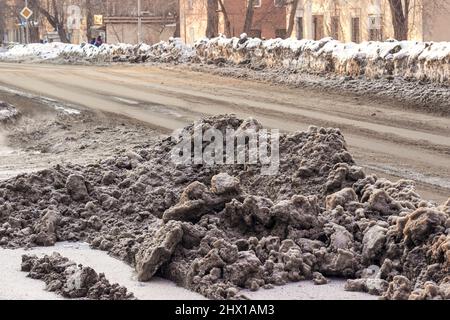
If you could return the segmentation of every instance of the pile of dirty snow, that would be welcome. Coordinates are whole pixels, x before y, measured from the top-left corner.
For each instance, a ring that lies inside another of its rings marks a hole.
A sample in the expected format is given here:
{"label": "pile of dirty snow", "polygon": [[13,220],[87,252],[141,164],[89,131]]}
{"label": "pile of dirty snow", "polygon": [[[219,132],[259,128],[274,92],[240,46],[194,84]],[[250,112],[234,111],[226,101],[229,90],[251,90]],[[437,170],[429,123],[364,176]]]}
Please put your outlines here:
{"label": "pile of dirty snow", "polygon": [[57,253],[51,255],[46,255],[40,259],[35,255],[23,255],[22,258],[21,270],[28,273],[28,277],[41,280],[45,282],[47,291],[56,293],[66,298],[78,299],[105,300],[134,300],[134,293],[129,293],[126,288],[117,284],[111,284],[106,278],[104,274],[98,274],[95,270],[90,267],[79,265],[65,257]]}
{"label": "pile of dirty snow", "polygon": [[[223,299],[237,299],[244,288],[256,291],[303,280],[312,280],[318,284],[326,284],[328,276],[348,279],[347,290],[362,291],[392,299],[450,299],[450,200],[441,205],[426,201],[417,194],[412,181],[391,182],[366,173],[355,164],[339,129],[311,127],[308,131],[281,135],[279,144],[280,160],[279,174],[271,176],[261,176],[261,165],[205,165],[173,164],[170,153],[178,140],[169,138],[104,160],[88,166],[64,165],[31,174],[24,174],[0,183],[0,246],[11,248],[39,246],[51,246],[60,241],[87,241],[93,248],[103,250],[135,267],[140,281],[147,281],[158,275],[210,298]],[[246,129],[262,130],[262,126],[254,119],[242,120],[232,116],[218,116],[204,119],[184,128],[184,135],[213,128],[225,133],[229,128],[239,132]]]}
{"label": "pile of dirty snow", "polygon": [[19,115],[19,111],[17,109],[10,105],[4,102],[0,101],[0,123],[8,121],[15,118]]}
{"label": "pile of dirty snow", "polygon": [[251,38],[244,34],[239,38],[226,38],[222,36],[216,38],[199,40],[194,47],[184,44],[181,39],[175,38],[152,45],[142,44],[137,45],[123,44],[104,44],[99,47],[88,44],[77,45],[57,43],[21,45],[17,44],[10,47],[8,51],[0,53],[0,61],[29,61],[40,60],[73,63],[87,62],[94,63],[123,62],[139,63],[144,62],[160,62],[177,63],[198,62],[212,64],[228,64],[238,66],[248,66],[257,70],[268,68],[280,68],[308,73],[332,74],[356,77],[363,76],[372,79],[397,77],[408,80],[422,80],[446,84],[450,84],[450,42],[442,42],[389,41],[381,42],[345,43],[329,38],[318,40],[273,39],[265,40]]}
{"label": "pile of dirty snow", "polygon": [[257,69],[266,68],[286,68],[293,71],[309,72],[325,74],[329,73],[355,77],[363,75],[371,79],[394,76],[406,79],[425,80],[448,84],[450,80],[450,42],[437,42],[389,41],[383,42],[343,43],[328,37],[317,41],[313,40],[275,39],[265,40],[249,38],[244,34],[239,38],[233,38],[229,39],[221,37],[201,40],[195,44],[196,58],[200,61],[208,63],[226,63],[234,65],[247,65]]}
{"label": "pile of dirty snow", "polygon": [[188,60],[192,55],[193,49],[183,44],[179,38],[172,38],[167,42],[161,42],[151,46],[144,44],[135,45],[119,43],[120,44],[104,44],[99,47],[89,44],[84,43],[80,45],[59,43],[60,42],[41,44],[16,44],[11,46],[7,52],[0,52],[0,61],[60,61],[70,63],[90,62],[95,63],[120,62],[144,62],[148,60],[164,62],[171,62],[175,61],[182,62]]}

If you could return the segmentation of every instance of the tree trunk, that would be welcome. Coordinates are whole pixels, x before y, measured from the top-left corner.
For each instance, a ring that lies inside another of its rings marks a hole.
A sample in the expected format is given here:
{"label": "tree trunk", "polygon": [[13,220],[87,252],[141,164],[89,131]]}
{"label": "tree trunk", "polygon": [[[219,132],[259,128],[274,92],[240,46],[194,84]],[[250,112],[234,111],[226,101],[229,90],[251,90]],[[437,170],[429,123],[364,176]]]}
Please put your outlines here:
{"label": "tree trunk", "polygon": [[225,29],[224,31],[226,36],[229,37],[234,36],[232,35],[231,26],[231,22],[230,22],[228,14],[223,2],[223,0],[218,0],[221,12],[222,12],[224,20],[224,25]]}
{"label": "tree trunk", "polygon": [[92,36],[93,19],[93,14],[92,9],[91,0],[85,0],[86,10],[86,35],[88,43],[90,42],[93,37]]}
{"label": "tree trunk", "polygon": [[39,29],[38,27],[30,26],[29,29],[30,43],[39,43],[40,41]]}
{"label": "tree trunk", "polygon": [[252,28],[254,11],[254,0],[248,0],[247,8],[246,13],[245,19],[244,28],[243,32],[248,34],[251,32]]}
{"label": "tree trunk", "polygon": [[292,36],[292,33],[294,29],[295,23],[296,13],[298,6],[298,4],[299,0],[292,0],[291,5],[291,10],[289,14],[288,27],[286,34],[286,38],[288,38]]}
{"label": "tree trunk", "polygon": [[60,23],[59,23],[57,28],[58,34],[60,38],[61,42],[66,43],[70,43],[70,41],[67,35],[64,24]]}
{"label": "tree trunk", "polygon": [[34,5],[38,8],[40,13],[44,16],[52,27],[57,31],[60,38],[61,42],[68,43],[70,42],[67,35],[64,24],[64,19],[58,15],[58,8],[56,2],[56,0],[52,0],[51,4],[53,11],[53,16],[50,12],[51,8],[45,9],[40,1],[34,0],[35,1],[30,1],[30,5]]}
{"label": "tree trunk", "polygon": [[174,37],[176,38],[180,38],[181,34],[180,16],[179,13],[176,13],[176,18],[175,16],[176,22],[176,27],[174,33]]}
{"label": "tree trunk", "polygon": [[0,12],[2,12],[2,14],[0,14],[0,45],[3,43],[4,39],[4,35],[6,27],[6,24],[5,20],[8,13],[7,12],[7,6],[6,2],[2,1],[0,1]]}
{"label": "tree trunk", "polygon": [[206,37],[209,38],[213,38],[217,36],[218,34],[218,15],[217,13],[218,9],[218,5],[217,0],[207,0],[207,20]]}
{"label": "tree trunk", "polygon": [[393,27],[394,29],[394,36],[396,40],[408,40],[409,11],[409,0],[404,0],[404,6],[402,0],[389,0],[391,10]]}

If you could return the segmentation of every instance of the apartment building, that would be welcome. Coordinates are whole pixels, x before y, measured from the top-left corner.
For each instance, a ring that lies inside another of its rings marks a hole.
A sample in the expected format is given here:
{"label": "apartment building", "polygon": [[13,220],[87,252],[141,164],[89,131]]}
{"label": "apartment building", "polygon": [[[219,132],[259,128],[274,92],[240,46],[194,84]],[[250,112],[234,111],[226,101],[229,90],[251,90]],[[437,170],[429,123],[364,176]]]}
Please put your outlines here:
{"label": "apartment building", "polygon": [[[254,8],[254,13],[252,21],[252,26],[249,35],[256,37],[267,38],[286,37],[287,20],[285,0],[254,0],[253,4]],[[191,44],[200,39],[205,37],[207,25],[207,0],[180,0],[180,37],[187,43]],[[246,15],[247,4],[247,0],[222,0],[223,7],[218,5],[217,17],[218,21],[218,32],[230,36],[238,36],[243,33]],[[225,25],[225,14],[228,18],[229,22],[229,33]]]}
{"label": "apartment building", "polygon": [[140,17],[141,30],[137,27],[139,23],[137,1],[123,0],[110,0],[106,2],[104,21],[106,36],[106,40],[111,43],[115,43],[119,42],[126,43],[139,43],[139,37],[141,41],[149,44],[153,44],[162,41],[166,41],[175,35],[177,22],[176,11],[177,13],[178,0],[141,0]]}
{"label": "apartment building", "polygon": [[[319,39],[329,36],[344,42],[380,41],[395,37],[389,0],[299,0],[295,16],[295,27],[292,37],[299,39]],[[450,41],[450,0],[410,0],[410,5],[407,11],[409,17],[408,34],[408,40],[427,41]]]}

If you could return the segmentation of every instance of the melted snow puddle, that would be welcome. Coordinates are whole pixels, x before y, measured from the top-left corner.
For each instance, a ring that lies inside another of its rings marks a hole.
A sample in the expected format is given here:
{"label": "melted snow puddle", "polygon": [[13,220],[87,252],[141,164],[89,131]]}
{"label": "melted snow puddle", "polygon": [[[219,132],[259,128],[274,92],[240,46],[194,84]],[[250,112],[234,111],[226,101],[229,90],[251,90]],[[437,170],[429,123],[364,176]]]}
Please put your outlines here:
{"label": "melted snow puddle", "polygon": [[6,249],[0,249],[0,299],[9,300],[25,300],[29,299],[38,300],[54,300],[63,298],[53,293],[45,291],[45,285],[43,281],[31,279],[26,277],[26,273],[20,271],[21,263],[21,256],[24,254],[35,254],[41,256],[57,252],[75,262],[87,266],[94,268],[97,272],[105,274],[108,280],[112,283],[118,283],[124,286],[139,299],[146,300],[193,300],[206,299],[198,294],[177,286],[172,282],[159,278],[155,278],[150,282],[143,283],[137,281],[134,269],[126,264],[110,256],[105,252],[91,249],[87,243],[58,243],[54,247],[38,248],[34,248],[30,250],[18,249],[14,250]]}
{"label": "melted snow puddle", "polygon": [[176,111],[171,109],[167,106],[163,105],[160,105],[150,106],[145,103],[133,100],[121,97],[113,97],[113,99],[122,103],[124,103],[131,106],[137,106],[142,104],[142,107],[153,112],[167,115],[177,117],[175,118],[180,118],[183,116],[178,112]]}
{"label": "melted snow puddle", "polygon": [[0,91],[2,91],[14,94],[25,97],[31,99],[38,99],[56,110],[63,113],[72,115],[81,113],[81,111],[77,110],[74,106],[68,107],[65,105],[58,103],[58,101],[54,99],[47,97],[36,95],[18,90],[11,88],[3,86],[0,86]]}
{"label": "melted snow puddle", "polygon": [[383,165],[372,165],[368,164],[363,166],[367,168],[380,171],[385,173],[390,174],[401,177],[405,179],[409,179],[424,182],[428,184],[443,188],[450,189],[450,180],[432,176],[425,175],[421,173],[409,170],[405,168],[400,168],[392,166],[387,165],[381,166]]}
{"label": "melted snow puddle", "polygon": [[139,103],[140,102],[124,98],[118,97],[114,97],[114,99],[120,102],[122,102],[126,104],[133,105],[138,105]]}

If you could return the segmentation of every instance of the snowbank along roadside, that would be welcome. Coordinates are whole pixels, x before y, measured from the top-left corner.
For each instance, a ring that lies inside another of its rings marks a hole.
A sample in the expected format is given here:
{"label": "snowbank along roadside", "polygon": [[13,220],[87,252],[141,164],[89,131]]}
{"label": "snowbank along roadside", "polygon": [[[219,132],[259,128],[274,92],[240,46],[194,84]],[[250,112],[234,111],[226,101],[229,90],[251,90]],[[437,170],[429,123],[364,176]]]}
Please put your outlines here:
{"label": "snowbank along roadside", "polygon": [[256,69],[273,68],[283,68],[299,72],[341,75],[354,77],[363,76],[369,79],[397,77],[408,80],[427,81],[444,84],[450,84],[450,43],[444,42],[389,41],[383,42],[343,43],[328,37],[317,41],[311,40],[277,39],[263,40],[256,38],[250,38],[244,34],[239,38],[226,38],[221,36],[216,38],[199,40],[193,47],[185,44],[179,38],[173,38],[166,42],[161,42],[154,45],[107,44],[97,47],[87,44],[79,45],[56,43],[20,45],[11,45],[6,52],[0,53],[0,61],[56,61],[72,63],[145,62],[174,62],[178,63],[197,62],[218,64],[223,63],[240,66],[245,65]]}

